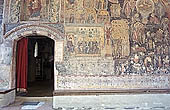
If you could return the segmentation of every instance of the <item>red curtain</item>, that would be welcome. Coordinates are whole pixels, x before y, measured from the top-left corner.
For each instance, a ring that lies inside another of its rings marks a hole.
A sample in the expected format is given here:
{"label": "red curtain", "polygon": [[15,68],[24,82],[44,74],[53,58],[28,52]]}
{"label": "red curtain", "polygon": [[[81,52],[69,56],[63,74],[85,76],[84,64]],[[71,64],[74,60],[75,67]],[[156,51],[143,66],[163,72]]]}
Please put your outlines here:
{"label": "red curtain", "polygon": [[26,91],[27,87],[27,72],[28,56],[28,38],[22,38],[22,39],[18,41],[17,46],[17,62],[16,66],[17,82],[17,90],[20,91]]}

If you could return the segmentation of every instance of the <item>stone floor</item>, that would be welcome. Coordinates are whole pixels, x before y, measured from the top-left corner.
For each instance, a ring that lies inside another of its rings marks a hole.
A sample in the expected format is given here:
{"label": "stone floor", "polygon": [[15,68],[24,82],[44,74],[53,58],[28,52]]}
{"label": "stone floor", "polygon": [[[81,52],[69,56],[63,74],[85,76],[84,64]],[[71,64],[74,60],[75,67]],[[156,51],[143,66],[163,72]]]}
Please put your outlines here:
{"label": "stone floor", "polygon": [[44,104],[37,109],[35,110],[53,110],[52,105],[52,97],[17,97],[15,101],[15,102],[10,105],[6,107],[0,108],[0,110],[22,110],[23,105],[21,105],[22,103],[26,101],[30,101],[35,102],[33,101],[45,102],[45,104]]}
{"label": "stone floor", "polygon": [[[59,110],[170,110],[170,94],[116,94],[112,95],[96,95],[78,96],[54,96],[53,98],[54,108],[58,109]],[[67,107],[66,109],[58,108],[60,107]],[[77,107],[79,108],[76,108]]]}
{"label": "stone floor", "polygon": [[[145,95],[140,95],[140,97],[137,95],[127,95],[121,96],[123,95],[106,96],[102,96],[102,101],[104,102],[101,104],[97,104],[92,107],[91,105],[90,107],[90,103],[86,105],[79,107],[70,106],[68,107],[63,108],[62,105],[65,106],[71,105],[70,101],[63,98],[59,98],[58,102],[57,100],[58,106],[57,104],[56,110],[170,110],[170,94],[155,94],[151,95],[143,94]],[[51,97],[16,97],[16,99],[14,103],[6,107],[0,108],[0,110],[22,110],[22,103],[28,101],[37,102],[44,102],[44,104],[35,110],[54,110],[53,107],[53,103],[54,99]],[[93,103],[93,100],[90,100],[90,98],[88,96],[86,101],[85,99],[83,102],[87,102],[88,101],[92,103]],[[79,99],[76,97],[82,97],[80,96],[74,97],[76,96],[72,96],[73,99],[77,100]],[[104,103],[106,101],[104,100],[109,100],[110,104],[108,103]],[[129,103],[124,103],[128,101],[125,101],[127,98]],[[147,99],[142,101],[142,98]],[[138,96],[140,99],[140,100],[137,98]],[[71,102],[75,100],[72,99],[71,99],[72,101]],[[137,102],[137,104],[133,104],[136,102]],[[151,99],[147,98],[150,97],[151,97]],[[140,101],[141,99],[141,103]],[[79,102],[81,102],[80,100]],[[60,106],[61,104],[61,108]],[[78,104],[77,106],[79,106]],[[32,110],[34,110],[33,108]],[[116,97],[118,98],[115,98]],[[158,99],[160,100],[157,100]]]}
{"label": "stone floor", "polygon": [[[163,107],[157,107],[151,108],[147,107],[143,108],[137,107],[126,107],[122,108],[116,107],[99,107],[101,108],[97,107],[93,108],[89,107],[84,107],[80,108],[74,107],[64,108],[58,107],[58,109],[54,109],[57,110],[170,110],[170,108],[168,108],[161,106]],[[16,102],[15,103],[8,106],[0,109],[1,110],[23,110],[21,109],[22,107],[20,104],[22,103]],[[55,110],[53,109],[52,106],[52,102],[50,101],[46,101],[48,102],[44,102],[46,103],[37,109],[36,110]],[[32,108],[31,110],[33,110]]]}

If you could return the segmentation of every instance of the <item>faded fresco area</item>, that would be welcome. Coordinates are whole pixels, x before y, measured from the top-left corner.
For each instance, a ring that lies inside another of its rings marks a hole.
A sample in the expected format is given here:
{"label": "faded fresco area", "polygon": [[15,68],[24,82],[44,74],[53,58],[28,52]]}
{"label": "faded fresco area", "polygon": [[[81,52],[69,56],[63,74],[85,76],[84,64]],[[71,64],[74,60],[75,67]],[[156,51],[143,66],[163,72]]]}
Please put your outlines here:
{"label": "faded fresco area", "polygon": [[9,78],[10,72],[9,74],[10,70],[10,66],[11,62],[12,54],[11,55],[12,49],[11,51],[12,47],[11,42],[6,41],[6,43],[2,37],[3,32],[2,31],[2,25],[3,15],[3,11],[4,5],[3,7],[4,1],[2,0],[0,2],[0,89],[8,89],[9,87],[9,82],[10,76]]}
{"label": "faded fresco area", "polygon": [[1,68],[0,72],[1,76],[0,77],[0,89],[9,89],[10,81],[9,83],[10,75],[9,77],[10,73],[9,74],[10,70],[10,66],[0,64],[0,70]]}
{"label": "faded fresco area", "polygon": [[0,78],[0,89],[9,89],[10,79],[11,70],[12,58],[12,41],[8,39],[9,40],[5,40],[3,39],[1,44],[0,45],[0,75],[1,73]]}
{"label": "faded fresco area", "polygon": [[[55,47],[56,52],[63,52],[62,56],[58,55],[56,58],[55,67],[57,71],[56,75],[57,82],[56,89],[121,89],[150,88],[163,89],[170,88],[170,0],[11,0],[11,2],[7,2],[8,8],[4,15],[6,18],[4,27],[5,27],[4,33],[24,24],[39,23],[45,25],[51,26],[64,34],[64,39],[59,47]],[[12,57],[10,47],[8,51],[1,53],[0,63],[4,65],[10,65],[11,58],[3,57],[9,54],[9,57]],[[1,47],[5,46],[8,49],[7,43],[3,43]],[[65,50],[57,49],[60,48],[63,46]],[[64,46],[61,44],[64,43]]]}

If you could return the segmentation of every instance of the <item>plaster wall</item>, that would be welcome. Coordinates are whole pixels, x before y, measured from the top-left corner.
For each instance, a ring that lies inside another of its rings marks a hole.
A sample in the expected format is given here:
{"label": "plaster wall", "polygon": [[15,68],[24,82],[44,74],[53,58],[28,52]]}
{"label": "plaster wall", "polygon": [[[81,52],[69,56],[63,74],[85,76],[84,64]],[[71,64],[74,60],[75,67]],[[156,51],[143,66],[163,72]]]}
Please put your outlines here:
{"label": "plaster wall", "polygon": [[2,24],[3,26],[3,15],[4,5],[4,1],[2,0],[0,2],[0,71],[1,69],[0,74],[1,74],[0,81],[0,88],[3,89],[8,89],[9,87],[10,71],[11,66],[10,68],[11,61],[10,60],[12,57],[12,53],[9,52],[12,52],[11,48],[12,46],[10,41],[5,41],[4,43],[3,36],[3,31],[2,26],[3,28]]}

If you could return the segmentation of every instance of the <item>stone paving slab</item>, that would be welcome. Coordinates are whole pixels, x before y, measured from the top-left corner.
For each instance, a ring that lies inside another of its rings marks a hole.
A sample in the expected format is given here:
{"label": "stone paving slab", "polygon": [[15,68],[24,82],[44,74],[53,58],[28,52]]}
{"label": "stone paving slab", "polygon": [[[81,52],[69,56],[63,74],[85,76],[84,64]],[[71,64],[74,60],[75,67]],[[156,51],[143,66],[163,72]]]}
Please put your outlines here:
{"label": "stone paving slab", "polygon": [[[108,108],[110,107],[106,108],[96,108],[98,107],[94,108],[89,107],[75,108],[77,107],[73,108],[75,107],[69,108],[64,108],[58,107],[57,109],[53,109],[52,106],[52,102],[50,103],[46,103],[42,106],[35,110],[170,110],[170,107],[166,108],[166,107],[151,108],[147,107],[143,108],[137,107],[130,107],[120,108],[112,107]],[[0,108],[0,110],[21,110],[22,106],[20,105],[14,105],[16,106],[11,105],[10,106],[2,108]]]}
{"label": "stone paving slab", "polygon": [[[14,104],[10,105],[6,107],[1,108],[0,110],[22,110],[21,107],[22,109],[22,105],[18,104]],[[46,103],[37,109],[35,110],[54,110],[52,107],[52,102],[44,102]]]}
{"label": "stone paving slab", "polygon": [[[80,107],[82,108],[78,107],[80,108],[76,107],[71,107],[67,108],[59,107],[57,109],[53,109],[52,106],[52,102],[44,102],[46,103],[37,109],[35,110],[170,110],[170,107],[163,107],[165,106],[157,107],[130,107],[130,104],[129,107],[120,107],[122,108],[118,107],[113,107],[115,106],[111,107],[92,107],[94,108],[90,107]],[[0,110],[22,110],[21,107],[22,109],[22,105],[20,105],[20,102],[15,102],[15,103],[3,108],[0,108]]]}
{"label": "stone paving slab", "polygon": [[94,108],[88,107],[76,108],[72,107],[74,108],[62,108],[60,107],[55,110],[170,110],[170,107],[166,108],[167,107],[162,107],[158,108],[160,107],[156,108],[144,107],[139,108],[141,107],[132,107],[118,108],[114,107],[106,108],[97,108],[99,107]]}
{"label": "stone paving slab", "polygon": [[35,110],[54,110],[52,107],[52,98],[47,98],[43,97],[45,98],[37,97],[17,97],[14,103],[13,103],[8,106],[1,108],[0,109],[1,110],[23,110],[21,108],[24,106],[20,104],[24,103],[22,102],[29,101],[37,101],[46,103],[44,104],[37,109]]}

